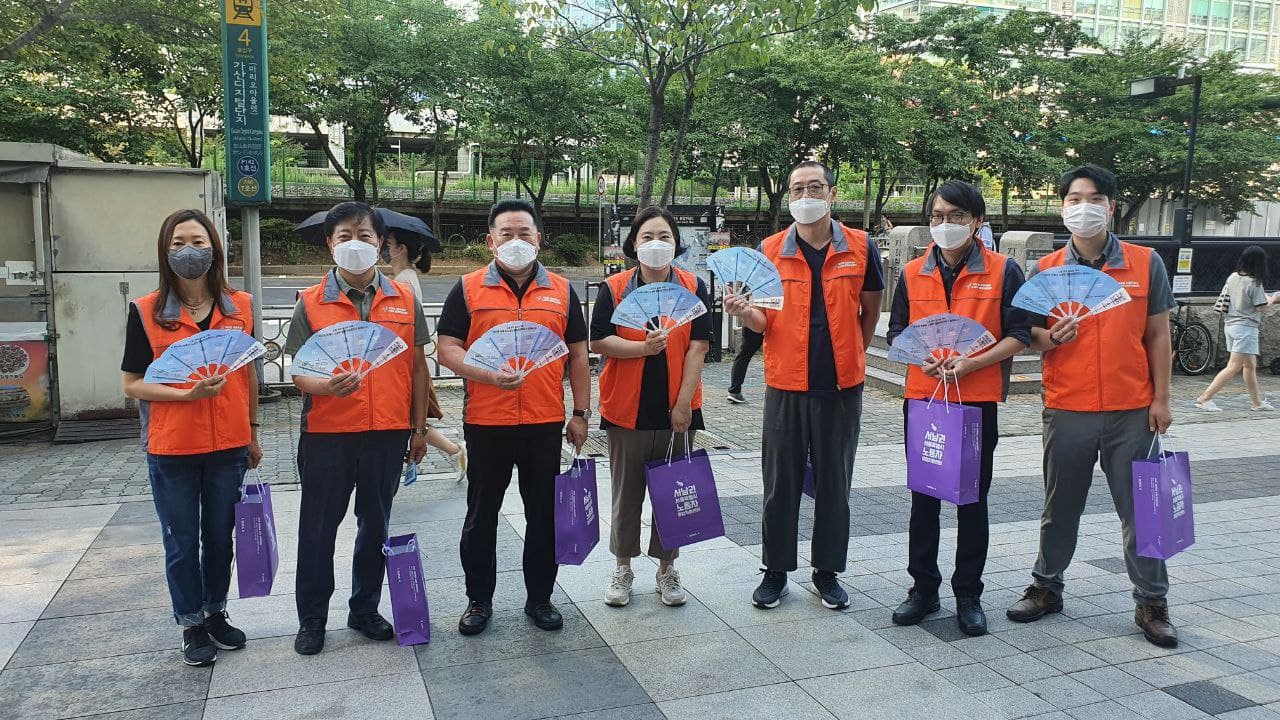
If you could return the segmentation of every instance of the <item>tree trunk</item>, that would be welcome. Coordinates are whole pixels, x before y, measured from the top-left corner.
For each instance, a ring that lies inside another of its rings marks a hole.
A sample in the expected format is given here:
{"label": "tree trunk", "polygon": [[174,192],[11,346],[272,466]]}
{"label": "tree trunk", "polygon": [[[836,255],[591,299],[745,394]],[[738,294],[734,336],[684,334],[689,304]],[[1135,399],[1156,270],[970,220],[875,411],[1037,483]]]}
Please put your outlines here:
{"label": "tree trunk", "polygon": [[714,207],[716,203],[717,196],[722,176],[722,171],[726,153],[722,152],[719,156],[713,177],[713,181],[710,199],[710,205]]}
{"label": "tree trunk", "polygon": [[678,183],[678,170],[695,100],[693,79],[686,74],[686,80],[684,100],[676,137],[671,150],[671,159],[661,202],[664,207],[675,200]]}
{"label": "tree trunk", "polygon": [[622,159],[617,159],[617,171],[615,175],[614,198],[614,205],[619,204],[621,178],[622,172]]}
{"label": "tree trunk", "polygon": [[1009,232],[1009,198],[1010,194],[1008,184],[1002,180],[1002,204],[1001,208],[1002,216],[1002,232]]}
{"label": "tree trunk", "polygon": [[[534,203],[538,217],[541,219],[544,200],[549,184],[551,176],[551,158],[549,154],[544,151],[542,165],[542,175],[539,188]],[[530,190],[531,197],[533,195],[532,190]]]}
{"label": "tree trunk", "polygon": [[760,219],[763,195],[759,186],[757,186],[757,201],[754,215],[754,219],[757,225],[760,223]]}
{"label": "tree trunk", "polygon": [[656,78],[651,85],[650,93],[650,112],[645,162],[640,187],[638,202],[640,208],[646,207],[652,203],[655,180],[657,158],[660,151],[661,136],[665,106],[665,95],[666,81],[658,82]]}
{"label": "tree trunk", "polygon": [[870,232],[872,228],[871,218],[872,212],[871,192],[872,182],[873,165],[874,161],[872,157],[868,157],[866,165],[864,181],[863,208],[863,225],[865,230]]}
{"label": "tree trunk", "polygon": [[308,123],[312,129],[312,131],[325,153],[329,161],[330,165],[351,189],[356,193],[356,184],[354,179],[343,163],[336,156],[333,152],[327,138],[326,134],[322,132],[317,121],[308,119]]}
{"label": "tree trunk", "polygon": [[[759,168],[764,186],[764,191],[767,195],[769,200],[769,214],[771,226],[771,233],[775,233],[779,231],[780,227],[780,221],[782,193],[782,187],[774,188],[775,181],[771,178],[767,167],[762,166]],[[759,198],[757,206],[759,208]]]}
{"label": "tree trunk", "polygon": [[582,174],[580,166],[575,172],[576,177],[575,186],[574,211],[575,216],[574,225],[574,233],[581,233],[582,213],[581,202],[582,180]]}
{"label": "tree trunk", "polygon": [[878,224],[881,222],[884,214],[884,207],[887,201],[889,189],[888,176],[889,173],[886,164],[882,162],[879,167],[879,175],[877,183],[877,191],[875,204],[874,221]]}

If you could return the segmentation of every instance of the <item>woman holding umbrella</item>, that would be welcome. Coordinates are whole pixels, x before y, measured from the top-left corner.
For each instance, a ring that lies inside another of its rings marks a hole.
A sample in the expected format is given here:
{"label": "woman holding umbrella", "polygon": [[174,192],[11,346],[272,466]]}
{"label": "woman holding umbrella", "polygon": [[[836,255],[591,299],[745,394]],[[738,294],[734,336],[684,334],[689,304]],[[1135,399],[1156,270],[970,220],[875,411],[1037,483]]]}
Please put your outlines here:
{"label": "woman holding umbrella", "polygon": [[[405,229],[393,230],[389,225],[384,247],[392,270],[393,279],[408,285],[418,300],[422,301],[422,290],[418,272],[427,273],[431,267],[431,255],[425,244],[435,237],[428,237]],[[465,479],[468,460],[465,441],[453,442],[433,427],[428,426],[426,439],[428,444],[446,454],[454,466],[457,483]],[[443,417],[433,386],[429,386],[430,393],[428,419],[439,419]]]}

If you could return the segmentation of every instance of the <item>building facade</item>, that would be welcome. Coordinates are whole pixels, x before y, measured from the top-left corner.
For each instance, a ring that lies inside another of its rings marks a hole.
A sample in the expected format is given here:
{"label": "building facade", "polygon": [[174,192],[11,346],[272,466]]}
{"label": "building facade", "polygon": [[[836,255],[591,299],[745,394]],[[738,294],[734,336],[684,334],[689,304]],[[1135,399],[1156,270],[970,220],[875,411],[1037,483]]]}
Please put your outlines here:
{"label": "building facade", "polygon": [[878,12],[888,12],[910,19],[935,10],[951,6],[969,7],[997,16],[1019,9],[1056,13],[1078,20],[1083,30],[1094,37],[1104,46],[1115,47],[1131,34],[1149,41],[1164,37],[1190,40],[1203,56],[1223,51],[1233,52],[1245,67],[1256,70],[1275,71],[1280,69],[1280,0],[882,0]]}

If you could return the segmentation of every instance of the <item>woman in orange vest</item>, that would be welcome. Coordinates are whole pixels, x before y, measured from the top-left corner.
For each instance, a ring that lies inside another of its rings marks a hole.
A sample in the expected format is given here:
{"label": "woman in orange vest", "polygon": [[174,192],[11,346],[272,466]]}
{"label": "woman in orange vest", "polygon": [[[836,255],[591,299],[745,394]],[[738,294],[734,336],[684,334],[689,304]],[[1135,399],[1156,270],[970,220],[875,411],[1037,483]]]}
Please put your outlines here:
{"label": "woman in orange vest", "polygon": [[[592,349],[605,357],[599,380],[601,425],[608,435],[613,499],[610,549],[618,561],[605,597],[606,604],[620,608],[629,603],[634,576],[630,560],[640,555],[641,512],[646,492],[645,462],[666,457],[671,446],[680,454],[694,432],[705,427],[702,416],[701,373],[713,330],[709,313],[671,331],[642,331],[615,325],[611,319],[615,308],[633,291],[649,283],[667,282],[684,286],[709,307],[710,297],[704,282],[694,274],[672,266],[673,258],[684,251],[675,218],[666,209],[652,205],[637,214],[622,251],[640,266],[608,277],[592,312],[591,333]],[[674,562],[679,550],[662,547],[656,524],[651,527],[648,554],[660,561],[655,581],[662,602],[670,607],[685,604],[685,595]]]}
{"label": "woman in orange vest", "polygon": [[[1012,358],[1031,342],[1031,318],[1010,303],[1025,280],[1016,260],[986,248],[978,236],[985,219],[985,203],[978,188],[958,180],[943,183],[929,200],[929,223],[933,242],[924,255],[905,264],[893,298],[887,337],[891,344],[912,322],[946,312],[980,321],[999,342],[977,356],[938,359],[922,367],[908,366],[903,418],[910,401],[946,396],[945,400],[981,408],[982,414],[982,450],[978,501],[957,507],[958,537],[952,586],[956,600],[956,618],[961,630],[968,635],[984,635],[988,626],[980,602],[989,535],[987,501],[993,470],[993,456],[998,441],[997,404],[1005,399]],[[942,580],[938,564],[940,499],[913,491],[909,530],[909,572],[915,584],[891,618],[897,625],[913,625],[940,609],[938,591]],[[946,376],[946,393],[938,392]]]}
{"label": "woman in orange vest", "polygon": [[192,666],[212,665],[219,649],[232,650],[245,647],[246,635],[229,624],[226,606],[233,552],[234,509],[246,469],[257,466],[262,456],[257,437],[257,376],[253,363],[229,375],[178,386],[148,383],[143,380],[149,365],[174,343],[206,330],[233,329],[253,334],[251,295],[230,289],[224,277],[224,249],[212,221],[199,210],[180,210],[165,218],[158,237],[159,289],[130,303],[122,368],[124,393],[139,402],[143,438],[155,508],[163,531],[168,585],[175,619],[183,628],[183,661]]}

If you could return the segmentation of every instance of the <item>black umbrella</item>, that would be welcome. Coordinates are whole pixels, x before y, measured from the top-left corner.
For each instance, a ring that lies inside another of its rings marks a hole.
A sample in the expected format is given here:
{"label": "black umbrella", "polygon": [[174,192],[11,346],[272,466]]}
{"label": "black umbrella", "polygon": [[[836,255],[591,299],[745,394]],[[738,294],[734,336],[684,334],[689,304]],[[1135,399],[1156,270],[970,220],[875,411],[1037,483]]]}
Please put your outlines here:
{"label": "black umbrella", "polygon": [[[426,223],[415,217],[383,208],[376,208],[375,212],[381,217],[387,229],[395,232],[398,241],[409,243],[416,242],[424,243],[424,249],[429,252],[441,252],[443,248],[439,240]],[[316,245],[325,245],[324,222],[327,211],[320,211],[312,215],[294,228],[301,233],[305,242]]]}

